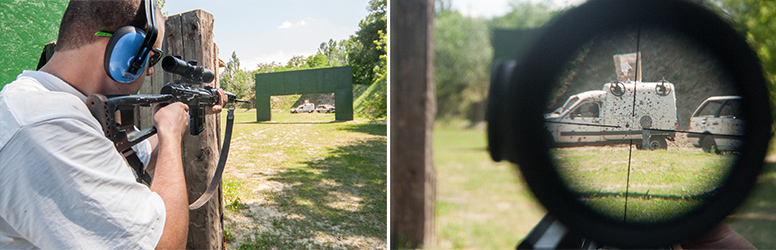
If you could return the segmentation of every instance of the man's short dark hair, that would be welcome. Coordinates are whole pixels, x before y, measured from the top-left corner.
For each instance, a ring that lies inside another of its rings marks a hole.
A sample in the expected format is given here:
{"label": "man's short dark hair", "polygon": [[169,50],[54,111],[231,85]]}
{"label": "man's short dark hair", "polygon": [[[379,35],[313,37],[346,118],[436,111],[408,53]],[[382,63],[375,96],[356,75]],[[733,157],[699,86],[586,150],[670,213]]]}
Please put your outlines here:
{"label": "man's short dark hair", "polygon": [[145,16],[142,14],[144,6],[141,5],[141,0],[71,0],[65,11],[59,30],[56,51],[64,51],[78,48],[85,45],[95,42],[99,37],[94,34],[99,31],[113,32],[124,26],[131,25],[145,30],[146,22]]}

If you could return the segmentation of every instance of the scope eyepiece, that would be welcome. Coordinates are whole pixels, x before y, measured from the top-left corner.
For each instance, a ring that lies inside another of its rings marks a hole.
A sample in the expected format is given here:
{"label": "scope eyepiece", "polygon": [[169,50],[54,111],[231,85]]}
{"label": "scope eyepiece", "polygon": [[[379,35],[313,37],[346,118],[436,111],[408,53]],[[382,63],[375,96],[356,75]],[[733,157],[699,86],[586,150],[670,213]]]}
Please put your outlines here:
{"label": "scope eyepiece", "polygon": [[162,61],[162,67],[164,71],[182,76],[185,80],[200,83],[208,83],[213,81],[215,77],[213,71],[202,66],[197,66],[195,61],[191,61],[192,63],[187,62],[177,57],[171,56],[166,56]]}

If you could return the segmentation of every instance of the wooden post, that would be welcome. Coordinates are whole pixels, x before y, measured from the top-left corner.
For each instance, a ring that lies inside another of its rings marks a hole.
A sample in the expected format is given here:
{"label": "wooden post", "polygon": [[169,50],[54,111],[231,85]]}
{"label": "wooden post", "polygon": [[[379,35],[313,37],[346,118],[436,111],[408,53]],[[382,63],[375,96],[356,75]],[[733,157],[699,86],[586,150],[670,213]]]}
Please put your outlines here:
{"label": "wooden post", "polygon": [[[213,82],[205,85],[218,87],[218,68],[217,49],[213,40],[213,27],[214,19],[212,14],[199,10],[195,10],[190,12],[169,16],[165,26],[166,30],[163,48],[166,55],[182,56],[184,61],[197,60],[198,64],[212,70],[217,77]],[[217,115],[207,115],[206,120],[206,130],[199,136],[188,136],[183,143],[183,165],[185,173],[189,200],[192,202],[204,192],[214,173],[219,155],[219,120]],[[190,221],[187,248],[192,249],[224,249],[223,240],[221,192],[219,187],[218,195],[214,195],[209,202],[199,209],[190,212]],[[156,78],[152,77],[152,83],[146,87],[157,93],[164,83],[171,82],[181,78],[165,72],[161,82],[156,82]],[[159,68],[154,72],[161,73],[163,69]],[[200,85],[193,85],[197,87],[205,87]]]}
{"label": "wooden post", "polygon": [[[139,92],[139,94],[159,94],[162,87],[165,83],[165,73],[162,68],[161,61],[153,67],[153,73],[150,77],[146,76]],[[144,129],[152,126],[153,122],[152,111],[153,107],[137,107],[135,113],[137,117],[136,120],[139,121],[136,125],[139,129]],[[162,44],[162,49],[166,48],[168,41],[168,37],[166,36]],[[165,55],[170,54],[165,51]]]}
{"label": "wooden post", "polygon": [[390,224],[391,240],[391,248],[416,248],[429,245],[433,241],[434,223],[435,175],[432,156],[432,130],[436,111],[435,90],[432,79],[433,65],[433,36],[434,0],[395,0],[390,2],[390,79],[390,98],[391,112],[390,116],[391,182],[390,188],[391,200],[391,219]]}

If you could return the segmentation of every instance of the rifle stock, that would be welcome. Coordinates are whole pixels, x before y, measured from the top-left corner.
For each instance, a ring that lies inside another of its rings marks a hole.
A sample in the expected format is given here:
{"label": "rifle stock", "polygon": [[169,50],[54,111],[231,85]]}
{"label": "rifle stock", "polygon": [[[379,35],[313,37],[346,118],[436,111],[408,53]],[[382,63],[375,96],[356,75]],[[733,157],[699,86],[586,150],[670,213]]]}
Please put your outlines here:
{"label": "rifle stock", "polygon": [[[199,135],[205,130],[205,108],[220,103],[220,98],[215,88],[199,88],[169,83],[162,87],[161,94],[157,95],[138,95],[108,96],[97,94],[88,96],[86,103],[93,116],[100,122],[105,136],[112,141],[119,152],[123,153],[136,144],[155,134],[157,130],[153,126],[141,131],[137,131],[134,112],[137,105],[146,107],[156,104],[164,105],[175,102],[181,102],[189,106],[189,123],[191,135]],[[230,103],[248,101],[236,99],[234,94],[226,92]]]}

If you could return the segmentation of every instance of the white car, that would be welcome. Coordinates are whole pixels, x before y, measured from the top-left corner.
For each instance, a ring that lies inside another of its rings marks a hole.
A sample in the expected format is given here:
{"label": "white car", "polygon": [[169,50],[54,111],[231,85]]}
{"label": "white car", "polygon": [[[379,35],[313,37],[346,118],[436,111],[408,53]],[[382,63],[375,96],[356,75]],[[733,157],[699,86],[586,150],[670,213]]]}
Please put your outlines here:
{"label": "white car", "polygon": [[313,113],[315,110],[315,104],[311,103],[306,103],[301,105],[300,105],[296,108],[290,110],[291,113],[304,113],[302,112]]}
{"label": "white car", "polygon": [[333,105],[327,104],[321,104],[320,106],[319,104],[315,111],[319,113],[333,113],[335,112],[335,108]]}
{"label": "white car", "polygon": [[737,151],[742,144],[742,138],[744,131],[744,121],[741,116],[743,112],[741,109],[741,96],[713,96],[706,99],[694,112],[690,120],[688,137],[692,142],[695,147],[701,148],[706,152],[720,153],[726,151]]}

